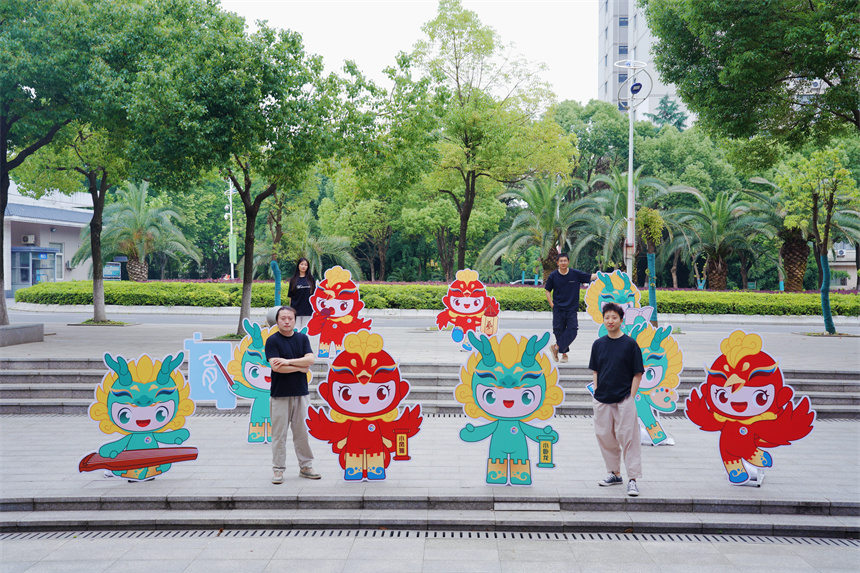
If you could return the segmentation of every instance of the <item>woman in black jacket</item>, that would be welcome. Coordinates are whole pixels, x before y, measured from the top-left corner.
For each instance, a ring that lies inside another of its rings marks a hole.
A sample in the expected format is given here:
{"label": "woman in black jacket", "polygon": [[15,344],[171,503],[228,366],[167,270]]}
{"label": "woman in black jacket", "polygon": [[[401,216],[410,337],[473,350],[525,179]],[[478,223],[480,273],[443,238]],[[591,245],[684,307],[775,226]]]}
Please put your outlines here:
{"label": "woman in black jacket", "polygon": [[309,261],[302,256],[297,263],[296,269],[290,280],[288,294],[290,301],[290,305],[296,310],[296,317],[295,330],[300,330],[305,327],[313,312],[310,302],[310,298],[316,286],[316,282],[309,268]]}

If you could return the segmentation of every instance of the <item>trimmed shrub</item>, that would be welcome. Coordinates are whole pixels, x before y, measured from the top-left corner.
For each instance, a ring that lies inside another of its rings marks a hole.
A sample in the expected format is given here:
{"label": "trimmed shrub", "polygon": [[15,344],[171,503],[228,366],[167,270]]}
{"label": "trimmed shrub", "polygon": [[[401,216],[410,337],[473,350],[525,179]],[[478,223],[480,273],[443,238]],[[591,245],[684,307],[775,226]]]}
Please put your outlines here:
{"label": "trimmed shrub", "polygon": [[[816,316],[820,314],[820,295],[816,293],[775,293],[746,291],[724,292],[689,290],[658,290],[658,312],[663,313],[695,314],[778,315],[805,315]],[[224,307],[241,305],[242,283],[196,282],[192,283],[151,281],[144,283],[122,282],[105,282],[105,303],[111,305]],[[443,310],[442,299],[448,288],[443,284],[401,284],[367,283],[360,285],[361,297],[368,309],[422,309]],[[80,305],[92,304],[92,281],[68,281],[64,282],[47,282],[16,291],[15,301],[45,304]],[[497,298],[502,310],[521,311],[549,311],[543,287],[490,286],[487,293]],[[842,316],[860,316],[860,297],[855,293],[844,294],[832,292],[830,296],[833,315]],[[252,307],[267,308],[274,305],[274,283],[260,282],[252,285]],[[642,290],[642,305],[648,305],[648,292]],[[582,289],[579,309],[585,311],[584,293]],[[285,304],[289,301],[284,296],[281,301]]]}

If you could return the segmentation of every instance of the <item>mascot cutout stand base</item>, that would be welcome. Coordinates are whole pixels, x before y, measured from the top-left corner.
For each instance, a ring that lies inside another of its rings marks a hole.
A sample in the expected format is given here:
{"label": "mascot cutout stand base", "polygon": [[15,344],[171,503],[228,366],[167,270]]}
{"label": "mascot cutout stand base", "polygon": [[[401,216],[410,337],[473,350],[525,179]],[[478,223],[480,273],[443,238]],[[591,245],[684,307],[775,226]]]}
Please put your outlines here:
{"label": "mascot cutout stand base", "polygon": [[106,434],[118,433],[123,435],[120,439],[103,444],[96,453],[89,454],[80,461],[79,472],[105,470],[105,476],[116,476],[132,481],[148,481],[170,469],[172,463],[197,459],[198,451],[193,447],[175,447],[187,441],[190,434],[184,427],[186,418],[195,412],[194,402],[189,398],[190,388],[178,368],[185,357],[181,351],[174,359],[170,354],[162,361],[152,360],[147,354],[129,363],[121,355],[114,358],[105,353],[104,360],[110,371],[95,392],[96,400],[89,409],[89,416],[99,423],[99,429]]}
{"label": "mascot cutout stand base", "polygon": [[776,360],[762,350],[763,344],[760,336],[737,330],[720,344],[721,354],[706,371],[707,377],[705,382],[692,391],[686,402],[686,417],[704,431],[720,433],[719,450],[730,484],[760,486],[763,480],[765,468],[774,467],[772,455],[763,449],[788,445],[805,437],[813,430],[816,414],[811,408],[809,398],[805,396],[797,403],[793,402],[794,390],[783,382],[783,377]]}
{"label": "mascot cutout stand base", "polygon": [[408,441],[419,432],[422,421],[420,403],[411,408],[406,407],[401,414],[397,406],[408,396],[410,384],[401,377],[397,363],[383,348],[383,338],[366,330],[345,335],[344,350],[331,363],[327,378],[319,384],[318,393],[328,405],[329,409],[309,407],[307,425],[312,436],[331,444],[332,452],[338,454],[345,481],[384,480],[392,458],[397,461],[410,459]]}
{"label": "mascot cutout stand base", "polygon": [[455,389],[455,399],[464,405],[464,413],[473,420],[482,417],[491,422],[477,427],[470,422],[460,432],[460,438],[466,442],[475,442],[490,438],[485,482],[494,485],[531,485],[532,479],[528,440],[539,443],[539,467],[554,467],[552,460],[552,445],[558,441],[560,435],[549,425],[541,427],[532,426],[528,422],[535,419],[545,421],[552,417],[556,406],[563,402],[564,392],[558,384],[558,373],[542,350],[548,343],[550,336],[547,332],[541,337],[534,336],[517,340],[512,334],[505,334],[500,340],[469,332],[468,336],[476,350],[461,369],[460,383]]}

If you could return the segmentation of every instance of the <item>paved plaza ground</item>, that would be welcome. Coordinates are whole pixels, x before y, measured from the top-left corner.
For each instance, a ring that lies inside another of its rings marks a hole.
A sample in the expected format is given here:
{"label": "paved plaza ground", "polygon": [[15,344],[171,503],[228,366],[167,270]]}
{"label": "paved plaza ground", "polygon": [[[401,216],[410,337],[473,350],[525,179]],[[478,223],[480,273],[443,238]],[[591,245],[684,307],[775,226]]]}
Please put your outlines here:
{"label": "paved plaza ground", "polygon": [[[622,488],[599,488],[597,482],[605,473],[588,416],[562,416],[549,421],[561,436],[554,450],[555,469],[535,469],[532,488],[496,487],[484,483],[487,443],[461,443],[457,433],[470,419],[449,415],[426,415],[420,434],[410,441],[411,462],[393,462],[382,483],[345,483],[336,458],[324,443],[311,439],[321,481],[302,480],[291,466],[282,485],[271,485],[270,446],[246,444],[247,418],[240,414],[191,416],[186,425],[200,454],[197,461],[180,463],[154,481],[132,484],[97,473],[77,473],[77,462],[107,439],[88,416],[0,416],[0,493],[3,499],[30,503],[30,507],[6,507],[0,518],[4,524],[22,523],[28,531],[0,534],[0,571],[350,571],[722,571],[860,571],[860,543],[851,539],[823,539],[833,531],[860,530],[860,519],[853,510],[860,501],[860,421],[819,419],[811,435],[793,446],[773,449],[774,462],[761,488],[729,486],[719,458],[716,435],[700,431],[684,418],[663,419],[675,447],[644,447],[640,498],[628,498]],[[176,354],[195,330],[209,338],[236,329],[233,316],[168,314],[111,316],[137,324],[125,327],[71,327],[88,316],[21,312],[12,307],[13,322],[45,321],[46,342],[3,348],[3,358],[99,358],[106,351],[127,356]],[[762,333],[766,350],[778,358],[783,369],[848,370],[860,368],[860,337],[806,337],[821,328],[810,322],[750,317],[734,320],[660,317],[680,328],[686,375],[700,371],[718,355],[719,342],[737,327]],[[386,349],[400,362],[462,362],[466,357],[446,335],[426,330],[433,320],[416,314],[391,316],[380,310],[373,328],[385,337]],[[505,316],[516,335],[537,334],[549,329],[549,314]],[[571,363],[584,366],[597,327],[582,315],[580,335],[571,352]],[[104,521],[115,514],[126,530],[130,520],[140,520],[134,531],[113,531]],[[241,500],[257,509],[220,507],[218,500]],[[860,321],[843,321],[839,332],[860,334]],[[716,517],[709,504],[745,508]],[[526,534],[509,530],[506,523],[529,524]],[[67,532],[39,533],[39,522],[49,531],[59,522]],[[84,531],[101,520],[104,531]],[[801,507],[805,515],[786,514]]]}

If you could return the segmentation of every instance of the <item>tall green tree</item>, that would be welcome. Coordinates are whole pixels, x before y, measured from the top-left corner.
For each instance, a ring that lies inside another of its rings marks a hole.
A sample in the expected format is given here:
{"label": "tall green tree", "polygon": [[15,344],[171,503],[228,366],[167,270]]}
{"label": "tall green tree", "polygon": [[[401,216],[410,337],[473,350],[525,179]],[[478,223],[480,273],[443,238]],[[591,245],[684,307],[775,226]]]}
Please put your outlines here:
{"label": "tall green tree", "polygon": [[144,78],[148,86],[159,86],[157,98],[138,101],[133,110],[150,128],[138,138],[141,156],[150,166],[157,180],[176,172],[191,176],[215,167],[235,187],[245,212],[242,298],[237,333],[243,332],[242,322],[250,313],[257,217],[264,202],[278,191],[298,188],[318,159],[328,155],[335,141],[338,85],[334,76],[324,76],[321,57],[305,53],[300,34],[289,31],[277,31],[263,24],[252,36],[246,36],[242,19],[225,19],[216,30],[197,39],[182,57],[159,61],[153,68],[164,71],[153,73]]}
{"label": "tall green tree", "polygon": [[698,257],[703,257],[705,261],[704,277],[708,282],[708,288],[715,290],[727,290],[728,262],[740,252],[753,252],[754,248],[751,243],[753,237],[758,234],[772,234],[761,214],[751,213],[749,204],[736,193],[720,192],[713,200],[709,200],[705,195],[692,188],[676,188],[676,192],[681,192],[691,195],[696,199],[697,205],[693,208],[680,208],[676,210],[681,222],[688,225],[692,234],[691,249],[694,266]]}
{"label": "tall green tree", "polygon": [[554,119],[562,128],[564,132],[575,135],[578,154],[571,176],[585,181],[588,189],[594,176],[608,174],[612,167],[621,167],[626,163],[628,151],[628,120],[613,104],[592,99],[586,106],[571,100],[566,100],[553,107],[552,111]]}
{"label": "tall green tree", "polygon": [[[148,102],[157,95],[141,77],[164,72],[154,63],[178,58],[200,34],[212,33],[221,10],[207,0],[176,0],[168,4],[151,0],[127,0],[107,1],[59,0],[48,2],[11,1],[0,4],[0,56],[5,64],[0,72],[0,155],[0,221],[7,199],[9,175],[40,154],[39,166],[20,176],[26,189],[35,196],[50,187],[69,192],[81,190],[73,178],[82,178],[93,200],[94,210],[90,226],[91,247],[94,255],[93,278],[94,320],[105,321],[100,245],[104,201],[109,187],[122,181],[133,157],[137,167],[141,156],[134,149],[135,124],[130,115],[135,102]],[[4,301],[0,301],[0,322],[7,322]],[[66,136],[51,145],[65,127]]]}
{"label": "tall green tree", "polygon": [[540,111],[553,99],[548,87],[539,77],[542,67],[511,56],[494,30],[482,24],[475,13],[464,9],[459,0],[440,0],[437,16],[421,28],[427,37],[416,44],[415,58],[444,91],[446,112],[443,118],[436,169],[445,173],[437,190],[452,202],[459,215],[459,230],[457,240],[457,269],[464,269],[468,242],[468,228],[480,187],[479,181],[484,178],[503,183],[515,183],[541,173],[569,173],[569,160],[573,155],[572,142],[550,117],[539,118]]}
{"label": "tall green tree", "polygon": [[832,244],[832,234],[834,227],[834,219],[841,210],[855,209],[860,200],[857,183],[843,163],[845,153],[835,147],[813,152],[809,157],[795,155],[787,161],[785,170],[777,174],[776,183],[783,190],[788,213],[785,220],[786,227],[804,229],[812,240],[814,254],[818,264],[823,317],[826,331],[831,334],[835,333],[829,301],[830,273],[827,254]]}
{"label": "tall green tree", "polygon": [[746,140],[760,134],[766,136],[758,141],[772,145],[783,143],[796,147],[809,140],[824,141],[834,134],[847,132],[860,133],[860,21],[858,0],[749,0],[742,2],[727,0],[704,2],[697,0],[642,0],[648,24],[656,39],[653,49],[655,66],[665,81],[675,84],[683,101],[698,116],[697,123],[717,135]]}
{"label": "tall green tree", "polygon": [[560,249],[567,252],[573,228],[586,222],[586,213],[595,208],[595,201],[591,196],[574,201],[567,201],[566,184],[555,179],[528,181],[522,188],[513,189],[503,194],[500,198],[512,201],[520,210],[513,220],[510,228],[499,233],[484,247],[477,261],[478,266],[486,266],[505,254],[521,252],[532,246],[538,247],[544,281],[557,266]]}
{"label": "tall green tree", "polygon": [[643,114],[660,127],[671,125],[679,131],[683,131],[685,129],[688,116],[681,108],[677,101],[673,100],[667,93],[659,101],[654,114],[648,113]]}
{"label": "tall green tree", "polygon": [[[128,257],[127,266],[129,277],[132,281],[141,282],[148,279],[148,259],[156,254],[175,259],[182,255],[199,263],[200,257],[199,250],[187,241],[175,221],[182,218],[181,210],[164,206],[154,206],[148,199],[148,183],[142,182],[138,184],[127,184],[124,188],[117,191],[117,200],[106,207],[104,217],[104,229],[102,235],[102,249],[104,257],[109,258],[119,253]],[[80,248],[72,260],[73,264],[78,264],[93,256],[89,240],[83,240]],[[89,229],[85,228],[81,239],[88,239]]]}

